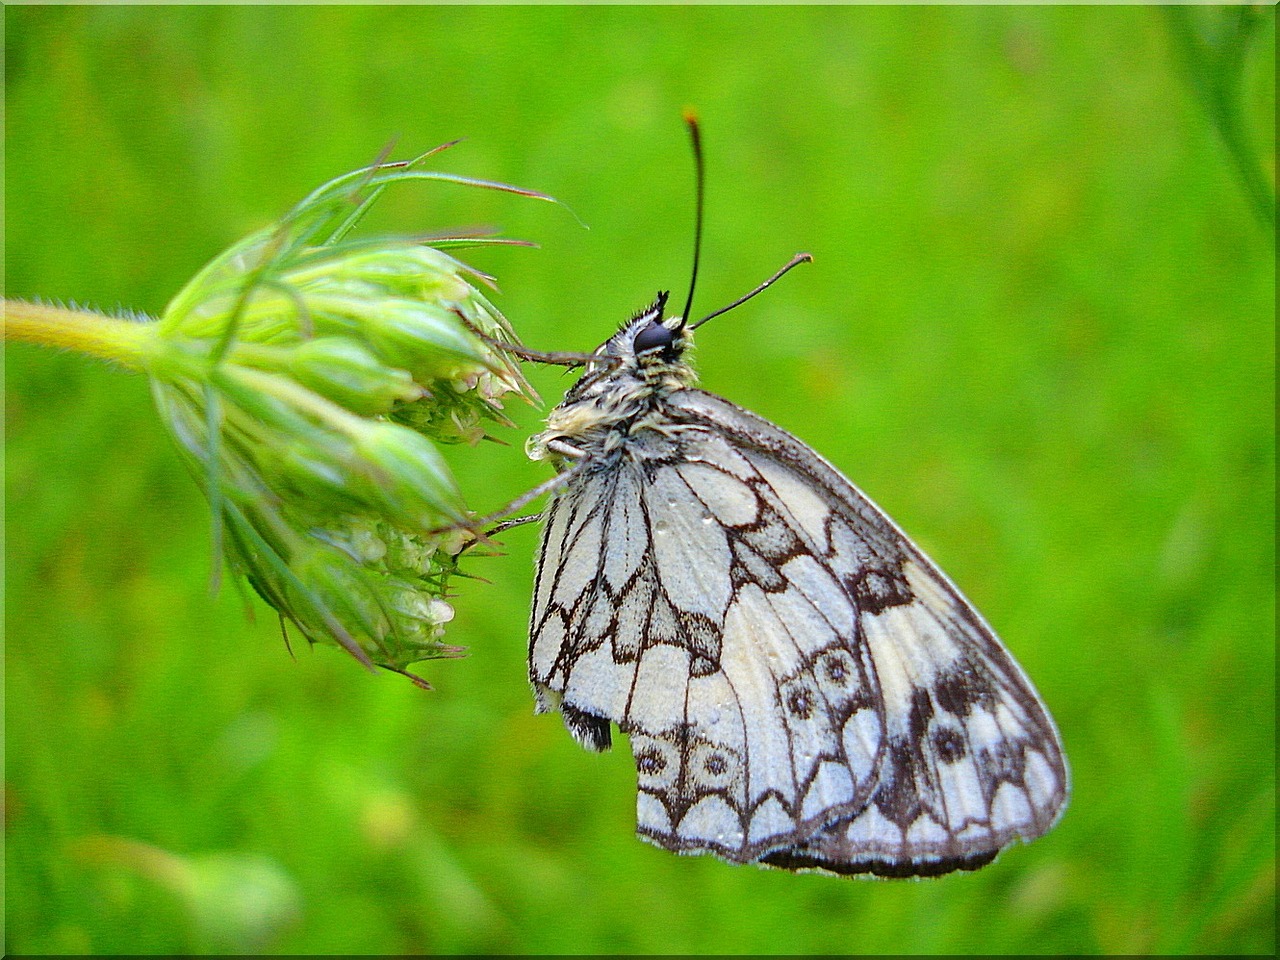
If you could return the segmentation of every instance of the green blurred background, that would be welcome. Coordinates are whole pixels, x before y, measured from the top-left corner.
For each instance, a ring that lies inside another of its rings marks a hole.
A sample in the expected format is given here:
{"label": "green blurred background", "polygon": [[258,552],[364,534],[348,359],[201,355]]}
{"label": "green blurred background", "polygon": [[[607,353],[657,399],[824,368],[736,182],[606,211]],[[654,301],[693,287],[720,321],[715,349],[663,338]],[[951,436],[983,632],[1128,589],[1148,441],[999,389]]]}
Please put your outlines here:
{"label": "green blurred background", "polygon": [[[406,231],[492,223],[543,248],[476,251],[469,259],[501,279],[501,306],[531,346],[590,350],[661,287],[684,288],[689,264],[692,173],[681,108],[696,105],[703,119],[709,183],[701,310],[728,303],[803,248],[817,258],[763,297],[702,331],[704,385],[793,430],[842,468],[922,543],[995,624],[1054,710],[1074,769],[1074,799],[1056,831],[978,873],[929,882],[863,882],[771,872],[670,855],[634,839],[634,770],[626,748],[598,758],[580,751],[554,718],[534,717],[524,667],[534,528],[510,532],[507,557],[474,562],[450,637],[470,658],[424,665],[431,694],[328,648],[286,652],[270,609],[249,622],[234,589],[209,596],[208,514],[152,411],[146,382],[79,357],[22,345],[7,349],[6,950],[41,952],[1272,952],[1274,943],[1274,233],[1256,186],[1274,189],[1274,8],[1254,8],[1238,81],[1220,97],[1195,58],[1236,32],[1241,11],[1114,8],[18,8],[6,7],[6,292],[156,312],[201,264],[332,176],[367,163],[396,137],[398,157],[465,135],[439,168],[539,188],[565,200],[591,229],[546,204],[438,183],[388,194],[373,226]],[[547,476],[520,454],[539,412],[521,409],[508,447],[448,451],[474,507],[492,509]],[[551,401],[571,380],[541,368],[530,373]]]}

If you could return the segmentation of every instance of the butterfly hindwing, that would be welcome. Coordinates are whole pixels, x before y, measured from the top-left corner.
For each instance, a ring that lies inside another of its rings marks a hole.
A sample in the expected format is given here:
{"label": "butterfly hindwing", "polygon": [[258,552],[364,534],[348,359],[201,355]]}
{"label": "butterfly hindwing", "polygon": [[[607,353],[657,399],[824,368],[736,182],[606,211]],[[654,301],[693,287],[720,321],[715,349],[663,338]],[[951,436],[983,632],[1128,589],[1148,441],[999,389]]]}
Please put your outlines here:
{"label": "butterfly hindwing", "polygon": [[782,499],[818,497],[829,508],[826,530],[811,532],[824,540],[833,571],[856,571],[845,584],[858,610],[856,633],[870,649],[883,700],[887,737],[874,793],[865,808],[853,817],[840,817],[804,844],[769,856],[768,863],[791,867],[814,866],[839,872],[932,873],[987,863],[999,849],[1018,838],[1029,841],[1050,829],[1065,803],[1069,783],[1056,729],[1028,680],[985,622],[956,588],[875,505],[809,447],[766,421],[723,400],[698,391],[682,391],[669,398],[672,416],[714,431],[761,467]]}

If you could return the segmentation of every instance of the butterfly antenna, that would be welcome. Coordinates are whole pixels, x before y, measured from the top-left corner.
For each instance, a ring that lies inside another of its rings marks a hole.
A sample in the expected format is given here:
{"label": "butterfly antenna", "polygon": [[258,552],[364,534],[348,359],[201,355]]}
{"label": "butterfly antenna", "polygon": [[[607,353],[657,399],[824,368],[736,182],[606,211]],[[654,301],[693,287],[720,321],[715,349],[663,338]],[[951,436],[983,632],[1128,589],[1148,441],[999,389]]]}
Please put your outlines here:
{"label": "butterfly antenna", "polygon": [[797,253],[791,260],[768,279],[751,291],[728,305],[709,314],[690,326],[692,330],[696,329],[709,320],[733,309],[749,300],[766,289],[797,265],[808,262],[812,262],[813,258],[811,254],[805,253]]}
{"label": "butterfly antenna", "polygon": [[694,255],[688,294],[681,321],[681,330],[685,325],[690,314],[699,267],[702,234],[704,199],[704,166],[699,124],[696,115],[692,109],[686,109],[683,118],[690,132],[695,163],[696,177]]}

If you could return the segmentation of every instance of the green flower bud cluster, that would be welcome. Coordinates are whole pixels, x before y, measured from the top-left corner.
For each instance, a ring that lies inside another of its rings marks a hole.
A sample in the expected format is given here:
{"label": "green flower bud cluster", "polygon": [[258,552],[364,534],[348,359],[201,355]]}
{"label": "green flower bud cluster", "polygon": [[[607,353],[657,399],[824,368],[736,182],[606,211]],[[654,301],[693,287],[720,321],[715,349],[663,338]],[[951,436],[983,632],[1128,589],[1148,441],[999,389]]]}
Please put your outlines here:
{"label": "green flower bud cluster", "polygon": [[345,235],[386,185],[408,179],[448,180],[536,195],[500,185],[422,171],[415,163],[382,165],[339,178],[315,192],[281,221],[233,246],[198,274],[164,310],[146,359],[157,407],[213,506],[215,544],[262,597],[312,642],[337,643],[363,662],[402,672],[415,661],[461,653],[441,640],[453,612],[446,599],[458,555],[472,536],[465,527],[470,514],[436,443],[476,442],[490,423],[507,424],[501,401],[509,393],[533,403],[537,396],[499,343],[518,342],[506,319],[471,283],[485,278],[437,247],[461,244],[461,239],[418,242],[408,239],[349,240]]}

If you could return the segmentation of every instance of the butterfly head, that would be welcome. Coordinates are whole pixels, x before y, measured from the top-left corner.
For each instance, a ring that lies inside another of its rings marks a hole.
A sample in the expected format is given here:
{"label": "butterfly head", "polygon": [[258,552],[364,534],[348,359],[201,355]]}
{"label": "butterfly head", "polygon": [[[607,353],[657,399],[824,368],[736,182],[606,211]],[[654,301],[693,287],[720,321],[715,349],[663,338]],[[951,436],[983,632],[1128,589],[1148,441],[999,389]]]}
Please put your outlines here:
{"label": "butterfly head", "polygon": [[621,437],[655,423],[650,416],[670,393],[695,385],[697,376],[686,355],[692,344],[692,332],[679,316],[663,317],[668,295],[661,291],[653,303],[636,314],[595,351],[582,377],[567,391],[564,400],[549,414],[547,429],[531,439],[528,449],[532,459],[545,459],[564,450],[555,446],[556,442],[577,448],[586,456],[607,457],[618,450]]}
{"label": "butterfly head", "polygon": [[692,368],[683,356],[692,345],[692,334],[680,316],[663,316],[669,293],[663,291],[658,294],[654,302],[633,316],[611,337],[594,352],[598,355],[609,358],[610,362],[599,366],[598,370],[608,375],[636,379],[653,384],[667,383],[673,386],[689,385],[694,379]]}

